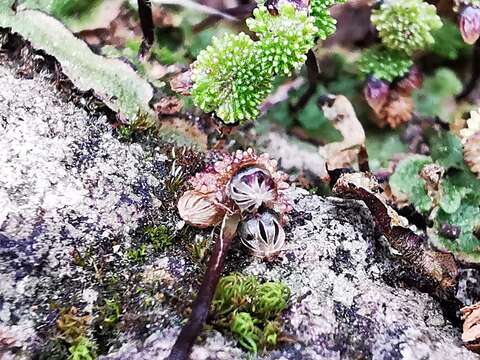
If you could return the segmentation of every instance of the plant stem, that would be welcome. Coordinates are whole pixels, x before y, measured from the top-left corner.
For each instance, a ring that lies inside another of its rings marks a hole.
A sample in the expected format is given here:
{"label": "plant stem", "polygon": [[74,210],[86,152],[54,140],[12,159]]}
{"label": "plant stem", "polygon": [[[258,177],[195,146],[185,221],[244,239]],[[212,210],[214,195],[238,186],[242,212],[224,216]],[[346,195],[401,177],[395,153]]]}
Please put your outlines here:
{"label": "plant stem", "polygon": [[306,62],[308,82],[309,84],[307,89],[303,95],[300,98],[296,104],[292,106],[291,110],[292,114],[297,112],[304,108],[311,98],[315,93],[317,88],[317,84],[318,76],[319,71],[315,55],[312,50],[309,50],[307,54],[307,58]]}
{"label": "plant stem", "polygon": [[138,7],[141,27],[142,28],[143,38],[142,43],[140,47],[139,54],[140,58],[144,58],[148,53],[154,42],[154,28],[152,11],[151,2],[150,0],[137,0]]}
{"label": "plant stem", "polygon": [[472,75],[469,82],[465,86],[461,93],[457,95],[456,100],[462,100],[469,96],[472,91],[473,91],[480,76],[480,41],[477,41],[475,45],[473,50],[472,65]]}
{"label": "plant stem", "polygon": [[208,267],[205,274],[196,299],[192,306],[192,311],[189,319],[187,323],[182,329],[174,345],[168,358],[170,360],[186,360],[198,335],[201,331],[206,320],[213,297],[224,266],[225,257],[235,236],[237,227],[241,217],[235,213],[234,215],[225,217],[222,226],[222,230],[219,239],[215,242],[212,254],[209,260]]}

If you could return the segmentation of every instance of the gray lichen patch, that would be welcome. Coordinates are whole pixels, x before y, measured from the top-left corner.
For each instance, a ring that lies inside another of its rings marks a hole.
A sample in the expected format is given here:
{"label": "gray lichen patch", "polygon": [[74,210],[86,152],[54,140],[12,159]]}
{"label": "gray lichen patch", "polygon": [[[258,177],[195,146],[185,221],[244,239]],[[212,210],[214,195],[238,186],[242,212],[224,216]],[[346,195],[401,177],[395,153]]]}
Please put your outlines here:
{"label": "gray lichen patch", "polygon": [[[30,79],[15,78],[15,69],[0,65],[0,149],[0,257],[0,328],[18,340],[13,350],[27,354],[40,352],[47,341],[56,335],[56,322],[62,310],[75,306],[81,314],[94,314],[88,336],[101,338],[106,344],[97,344],[100,348],[118,343],[128,333],[138,336],[149,332],[144,329],[157,321],[169,300],[162,297],[161,290],[167,290],[171,281],[168,258],[156,265],[161,269],[152,273],[147,266],[155,266],[155,254],[166,252],[162,246],[155,247],[151,238],[144,233],[145,226],[152,228],[160,224],[174,235],[177,218],[168,211],[174,204],[174,196],[166,183],[171,180],[172,152],[170,147],[150,141],[146,144],[122,142],[104,117],[87,113],[71,104],[62,102],[47,79],[40,75]],[[124,328],[123,332],[118,331],[116,326],[109,328],[101,321],[113,319],[111,312],[120,307],[119,326]],[[134,261],[127,255],[139,251],[143,261]],[[161,318],[160,323],[173,319],[175,315]],[[156,308],[156,313],[150,314],[144,309]],[[182,186],[180,177],[177,186]]]}
{"label": "gray lichen patch", "polygon": [[[30,80],[16,78],[14,69],[0,65],[0,336],[9,339],[8,357],[60,359],[68,356],[68,348],[58,342],[58,336],[65,336],[65,329],[56,322],[68,315],[84,323],[84,336],[94,344],[100,359],[162,359],[167,356],[185,317],[203,269],[202,257],[207,247],[202,240],[208,238],[209,232],[198,233],[180,223],[175,210],[176,195],[182,188],[182,180],[197,169],[200,162],[193,156],[144,137],[133,143],[122,140],[102,116],[88,113],[60,100],[50,83],[39,75]],[[251,258],[238,242],[228,258],[227,270],[254,274],[266,281],[282,281],[292,289],[291,305],[283,315],[285,341],[275,350],[259,355],[268,359],[475,359],[474,355],[461,346],[459,332],[444,317],[437,301],[428,295],[401,284],[398,265],[388,259],[378,247],[372,221],[365,207],[356,202],[322,198],[297,191],[295,196],[295,210],[287,232],[288,248],[273,264]],[[246,359],[251,356],[240,349],[231,335],[206,328],[193,350],[192,359]]]}

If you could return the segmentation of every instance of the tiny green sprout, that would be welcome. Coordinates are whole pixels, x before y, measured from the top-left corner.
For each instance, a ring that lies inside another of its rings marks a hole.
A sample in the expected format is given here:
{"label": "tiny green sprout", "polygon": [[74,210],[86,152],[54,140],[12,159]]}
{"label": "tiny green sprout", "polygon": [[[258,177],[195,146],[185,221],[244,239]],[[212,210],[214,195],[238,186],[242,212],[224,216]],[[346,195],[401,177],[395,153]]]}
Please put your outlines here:
{"label": "tiny green sprout", "polygon": [[390,82],[407,74],[410,69],[413,65],[413,62],[409,56],[402,51],[392,50],[379,46],[374,46],[364,51],[361,56],[357,64],[360,71],[366,75],[372,75],[381,80],[385,80]]}
{"label": "tiny green sprout", "polygon": [[234,273],[221,278],[217,287],[213,302],[213,306],[217,315],[224,315],[235,310],[246,307],[250,304],[258,286],[258,280],[252,276],[244,276],[240,274]]}
{"label": "tiny green sprout", "polygon": [[320,39],[324,40],[335,32],[337,20],[332,17],[330,13],[329,8],[337,3],[345,3],[347,0],[311,0],[311,15],[315,20],[315,25],[318,30],[317,35]]}
{"label": "tiny green sprout", "polygon": [[379,8],[372,11],[371,21],[376,27],[383,44],[388,48],[402,51],[409,55],[413,54],[416,51],[425,49],[434,43],[433,31],[439,29],[442,25],[441,19],[436,13],[435,5],[431,5],[421,0],[393,0],[391,1],[385,1]]}
{"label": "tiny green sprout", "polygon": [[290,296],[290,289],[284,284],[276,282],[268,282],[263,284],[258,289],[254,301],[254,312],[263,318],[267,318],[275,316],[279,314],[287,307]]}
{"label": "tiny green sprout", "polygon": [[144,228],[144,232],[148,237],[153,247],[154,251],[164,250],[169,247],[172,243],[173,238],[171,232],[166,225],[160,225],[158,226],[151,226]]}
{"label": "tiny green sprout", "polygon": [[79,341],[70,346],[69,349],[70,355],[68,359],[71,360],[94,360],[94,346],[89,339],[85,337],[80,337]]}
{"label": "tiny green sprout", "polygon": [[289,75],[292,71],[297,70],[301,67],[306,60],[306,54],[309,49],[313,47],[315,35],[318,30],[314,24],[314,18],[308,15],[306,10],[297,10],[293,4],[289,3],[281,3],[278,7],[278,15],[272,16],[265,6],[261,5],[254,10],[252,18],[247,19],[246,23],[250,30],[256,33],[260,41],[256,43],[260,50],[260,55],[264,63],[269,65],[268,70],[273,74],[278,74]]}
{"label": "tiny green sprout", "polygon": [[260,329],[254,324],[257,322],[249,313],[245,312],[239,312],[235,313],[232,319],[230,329],[235,335],[240,345],[249,351],[253,353],[257,353],[258,348],[257,344],[259,340],[259,335]]}

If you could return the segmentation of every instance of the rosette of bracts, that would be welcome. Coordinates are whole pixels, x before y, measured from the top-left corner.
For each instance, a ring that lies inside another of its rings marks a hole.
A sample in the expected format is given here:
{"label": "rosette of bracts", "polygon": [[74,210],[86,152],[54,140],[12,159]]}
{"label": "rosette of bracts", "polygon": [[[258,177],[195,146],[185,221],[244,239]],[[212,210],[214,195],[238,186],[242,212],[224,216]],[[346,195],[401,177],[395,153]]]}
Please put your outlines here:
{"label": "rosette of bracts", "polygon": [[277,161],[273,159],[267,154],[257,155],[253,149],[222,155],[220,159],[189,180],[192,188],[183,194],[178,203],[178,210],[181,217],[185,222],[195,227],[204,228],[221,224],[226,217],[238,214],[241,222],[238,233],[242,241],[252,252],[256,256],[267,259],[274,257],[285,247],[285,234],[283,227],[287,220],[287,214],[292,210],[287,194],[290,187],[286,181],[288,177],[285,173],[277,170]]}

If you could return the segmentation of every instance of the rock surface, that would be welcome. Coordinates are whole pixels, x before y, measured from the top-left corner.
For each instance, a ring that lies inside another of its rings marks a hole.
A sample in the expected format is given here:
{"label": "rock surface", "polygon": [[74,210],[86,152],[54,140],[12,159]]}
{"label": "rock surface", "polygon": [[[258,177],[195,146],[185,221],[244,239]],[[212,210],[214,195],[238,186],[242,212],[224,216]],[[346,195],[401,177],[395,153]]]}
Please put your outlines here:
{"label": "rock surface", "polygon": [[[171,183],[174,160],[171,150],[149,141],[127,142],[121,140],[104,118],[86,113],[70,104],[62,103],[48,81],[42,75],[30,80],[15,78],[13,69],[0,65],[0,284],[0,338],[10,339],[4,351],[4,358],[63,358],[55,340],[59,330],[56,321],[67,308],[76,307],[78,314],[90,315],[85,335],[96,343],[101,359],[161,359],[166,356],[180,328],[183,308],[190,302],[203,265],[194,261],[187,249],[195,234],[181,224],[174,211]],[[288,231],[289,248],[275,263],[264,263],[248,256],[240,246],[236,247],[228,260],[228,270],[254,274],[266,280],[282,280],[292,289],[291,305],[284,315],[285,334],[295,340],[261,356],[266,359],[473,359],[475,355],[462,347],[459,332],[444,317],[438,303],[427,294],[402,286],[396,275],[398,267],[387,258],[375,238],[372,222],[364,206],[356,202],[319,198],[298,190],[294,192],[295,210]],[[230,335],[211,330],[205,332],[193,352],[192,359],[246,359],[250,356],[241,350]],[[142,230],[147,225],[166,225],[174,233],[176,242],[167,249],[153,249]],[[106,326],[105,304],[113,299],[118,303],[121,310],[112,326]],[[198,237],[208,237],[208,233],[197,233]]]}

